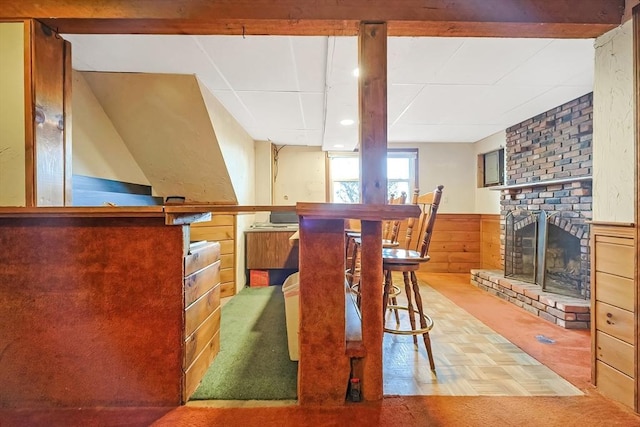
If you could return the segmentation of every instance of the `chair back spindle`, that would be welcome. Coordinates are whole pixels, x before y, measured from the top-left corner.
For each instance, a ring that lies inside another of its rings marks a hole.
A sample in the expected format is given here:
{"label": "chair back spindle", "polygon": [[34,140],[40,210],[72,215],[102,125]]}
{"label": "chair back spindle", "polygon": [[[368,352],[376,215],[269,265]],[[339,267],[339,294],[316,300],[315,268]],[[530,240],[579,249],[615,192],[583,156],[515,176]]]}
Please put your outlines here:
{"label": "chair back spindle", "polygon": [[404,247],[409,250],[413,250],[420,253],[422,257],[426,255],[429,246],[437,212],[441,201],[442,193],[444,186],[440,184],[434,191],[420,195],[418,188],[414,192],[411,203],[419,206],[422,211],[418,219],[410,218],[407,223],[407,227]]}

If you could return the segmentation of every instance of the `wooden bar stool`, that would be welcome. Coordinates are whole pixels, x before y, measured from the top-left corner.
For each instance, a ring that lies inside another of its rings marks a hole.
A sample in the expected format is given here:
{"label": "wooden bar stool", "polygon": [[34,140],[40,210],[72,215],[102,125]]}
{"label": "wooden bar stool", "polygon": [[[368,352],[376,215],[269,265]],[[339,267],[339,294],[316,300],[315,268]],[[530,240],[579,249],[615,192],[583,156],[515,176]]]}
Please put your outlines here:
{"label": "wooden bar stool", "polygon": [[[434,322],[424,311],[417,278],[415,273],[422,263],[429,261],[428,251],[438,209],[442,195],[443,186],[439,185],[434,191],[420,196],[415,193],[412,202],[420,206],[423,212],[416,223],[413,219],[409,220],[407,231],[406,249],[392,248],[384,248],[382,253],[384,277],[383,306],[383,317],[388,309],[393,310],[407,310],[411,328],[401,329],[399,324],[395,329],[384,327],[384,331],[388,333],[413,336],[414,345],[417,345],[417,335],[422,335],[425,345],[431,369],[435,371],[435,366],[431,346],[429,331],[433,328]],[[395,296],[392,272],[402,272],[407,301],[407,306],[400,306],[394,302]],[[417,236],[422,236],[421,240],[416,239],[416,244],[412,244],[414,229],[418,231]],[[419,328],[416,324],[416,308],[419,321]]]}
{"label": "wooden bar stool", "polygon": [[[351,250],[351,256],[349,260],[349,267],[346,271],[347,282],[351,288],[352,292],[356,294],[356,299],[358,307],[360,302],[359,293],[359,266],[361,241],[360,234],[351,230],[347,230],[346,235],[347,258]],[[383,248],[394,248],[399,246],[398,238],[400,229],[400,220],[384,221],[382,233],[383,241]],[[391,194],[388,204],[405,204],[408,195],[403,191],[398,198],[395,194]],[[395,296],[391,295],[392,304],[396,304]],[[396,311],[396,319],[399,324],[399,316]]]}

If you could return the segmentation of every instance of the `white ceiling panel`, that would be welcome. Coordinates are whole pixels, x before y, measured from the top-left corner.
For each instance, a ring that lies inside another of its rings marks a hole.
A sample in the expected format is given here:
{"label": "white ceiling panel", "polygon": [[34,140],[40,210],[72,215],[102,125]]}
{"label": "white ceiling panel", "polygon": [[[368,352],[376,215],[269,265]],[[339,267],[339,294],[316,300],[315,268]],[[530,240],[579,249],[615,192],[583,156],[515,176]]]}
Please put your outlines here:
{"label": "white ceiling panel", "polygon": [[498,82],[498,84],[509,85],[560,85],[581,74],[587,69],[594,69],[594,51],[592,38],[584,40],[554,40],[536,54],[521,64],[510,73]]}
{"label": "white ceiling panel", "polygon": [[[343,144],[345,150],[354,149],[358,138],[358,79],[352,74],[358,63],[358,42],[356,37],[217,36],[79,35],[62,35],[72,43],[73,66],[79,70],[195,74],[255,140],[271,140],[279,145],[322,145],[324,150],[335,149],[334,144]],[[391,37],[388,41],[388,142],[473,142],[593,90],[594,40],[547,39],[458,38]],[[350,126],[341,126],[340,121],[348,118],[356,121]]]}
{"label": "white ceiling panel", "polygon": [[267,128],[262,127],[253,129],[249,128],[247,130],[250,135],[256,135],[255,140],[269,141],[277,145],[301,145],[320,146],[322,136],[320,131],[285,129]]}
{"label": "white ceiling panel", "polygon": [[579,87],[577,86],[574,87],[563,86],[559,87],[555,87],[537,97],[532,99],[508,112],[504,116],[505,127],[511,126],[534,116],[530,111],[538,111],[538,114],[556,107],[568,101],[579,97],[592,91],[592,86]]}
{"label": "white ceiling panel", "polygon": [[322,130],[324,123],[324,100],[325,96],[323,92],[318,93],[303,93],[298,96],[301,104],[301,109],[303,113],[304,127],[311,130]]}
{"label": "white ceiling panel", "polygon": [[389,123],[394,123],[399,120],[399,119],[405,111],[411,104],[413,100],[417,97],[424,87],[422,84],[394,84],[389,86],[388,95],[388,119]]}
{"label": "white ceiling panel", "polygon": [[[245,38],[236,36],[199,36],[198,40],[208,55],[234,90],[243,91],[322,91],[324,87],[323,77],[326,57],[326,42],[324,37],[308,37],[294,42],[291,36],[254,36]],[[311,74],[305,73],[305,66],[309,69]],[[298,73],[305,76],[299,80]]]}
{"label": "white ceiling panel", "polygon": [[471,99],[479,98],[487,92],[487,86],[479,85],[428,85],[421,91],[397,122],[403,124],[440,124],[448,118],[455,115],[460,105]]}
{"label": "white ceiling panel", "polygon": [[430,83],[435,81],[435,77],[443,67],[447,64],[464,42],[464,38],[444,38],[390,37],[388,41],[388,79],[391,84],[407,84]]}
{"label": "white ceiling panel", "polygon": [[242,91],[237,92],[242,102],[251,111],[256,120],[256,125],[271,128],[294,129],[304,129],[304,123],[298,94],[293,92],[276,92],[254,91]]}
{"label": "white ceiling panel", "polygon": [[[455,126],[456,132],[451,132],[451,126],[447,125],[400,124],[396,124],[389,129],[389,134],[388,138],[390,142],[418,143],[425,142],[458,143],[469,143],[478,141],[488,135],[494,134],[504,128],[499,125],[459,125]],[[425,139],[416,139],[416,135],[422,135]]]}
{"label": "white ceiling panel", "polygon": [[63,36],[72,43],[72,65],[75,70],[88,71],[135,72],[189,74],[195,74],[200,77],[205,76],[210,85],[218,88],[229,89],[222,77],[211,64],[201,50],[193,37],[189,36],[161,35],[157,36],[143,35],[78,35],[74,34]]}
{"label": "white ceiling panel", "polygon": [[263,138],[258,138],[250,132],[248,132],[248,128],[257,129],[257,122],[251,111],[242,101],[237,93],[232,91],[212,91],[212,93],[223,105],[229,112],[247,131],[254,139],[261,139]]}
{"label": "white ceiling panel", "polygon": [[[440,69],[431,83],[438,84],[451,84],[486,85],[495,83],[550,43],[550,40],[538,39],[473,38],[465,39],[463,43],[455,53]],[[425,56],[429,56],[429,52],[425,52]]]}

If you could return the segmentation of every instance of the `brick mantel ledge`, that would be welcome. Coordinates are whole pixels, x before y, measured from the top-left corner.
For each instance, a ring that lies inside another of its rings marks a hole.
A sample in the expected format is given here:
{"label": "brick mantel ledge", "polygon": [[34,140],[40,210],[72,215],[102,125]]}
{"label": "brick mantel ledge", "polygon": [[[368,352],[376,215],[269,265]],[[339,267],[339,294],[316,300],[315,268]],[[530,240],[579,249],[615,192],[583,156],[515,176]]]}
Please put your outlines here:
{"label": "brick mantel ledge", "polygon": [[593,176],[582,176],[580,177],[573,177],[557,179],[541,181],[537,181],[522,183],[499,186],[490,187],[489,190],[495,191],[510,190],[514,190],[526,188],[531,188],[554,185],[557,185],[575,182],[591,181]]}

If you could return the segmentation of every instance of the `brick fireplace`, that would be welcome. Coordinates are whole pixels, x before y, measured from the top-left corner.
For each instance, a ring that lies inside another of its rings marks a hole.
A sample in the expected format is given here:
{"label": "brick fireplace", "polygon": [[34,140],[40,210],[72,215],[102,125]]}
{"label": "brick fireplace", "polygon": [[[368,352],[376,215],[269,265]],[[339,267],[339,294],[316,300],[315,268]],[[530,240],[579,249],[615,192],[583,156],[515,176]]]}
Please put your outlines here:
{"label": "brick fireplace", "polygon": [[592,217],[592,138],[593,96],[589,93],[507,129],[505,153],[506,167],[505,173],[506,185],[501,188],[501,243],[504,271],[496,276],[496,271],[482,274],[478,269],[472,275],[472,282],[548,320],[569,328],[585,328],[589,326],[590,275],[589,222]]}

